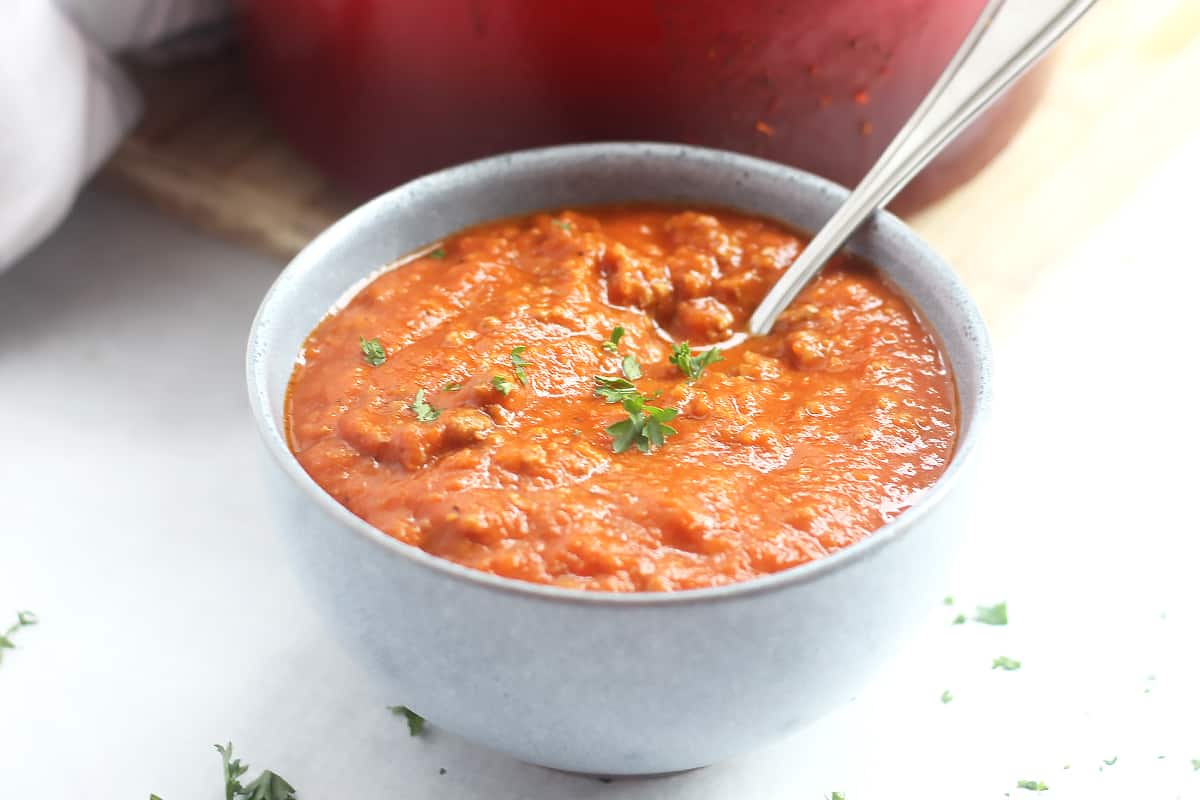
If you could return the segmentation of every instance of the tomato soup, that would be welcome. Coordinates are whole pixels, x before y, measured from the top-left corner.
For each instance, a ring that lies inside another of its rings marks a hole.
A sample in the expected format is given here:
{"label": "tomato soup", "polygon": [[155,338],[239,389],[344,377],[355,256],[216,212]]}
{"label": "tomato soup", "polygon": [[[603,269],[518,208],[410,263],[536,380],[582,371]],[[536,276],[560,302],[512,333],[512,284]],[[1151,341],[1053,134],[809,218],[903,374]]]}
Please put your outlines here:
{"label": "tomato soup", "polygon": [[310,476],[350,511],[396,539],[467,567],[530,582],[601,591],[667,591],[729,584],[803,564],[854,544],[909,507],[945,470],[955,446],[957,419],[953,381],[936,341],[903,298],[868,265],[840,255],[804,290],[766,337],[747,338],[740,332],[758,301],[805,245],[801,236],[773,222],[728,211],[632,206],[539,214],[472,227],[382,273],[321,322],[303,346],[288,392],[286,414],[291,449]]}

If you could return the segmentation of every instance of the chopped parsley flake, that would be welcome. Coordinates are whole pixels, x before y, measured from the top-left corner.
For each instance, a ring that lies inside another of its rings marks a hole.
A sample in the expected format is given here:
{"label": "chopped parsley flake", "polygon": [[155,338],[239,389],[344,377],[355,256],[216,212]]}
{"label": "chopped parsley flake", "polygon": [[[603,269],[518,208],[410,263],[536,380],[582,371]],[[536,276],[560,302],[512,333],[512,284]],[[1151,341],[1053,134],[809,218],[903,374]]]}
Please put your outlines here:
{"label": "chopped parsley flake", "polygon": [[603,343],[603,348],[611,352],[616,352],[618,348],[621,339],[625,333],[623,326],[615,326],[610,335],[609,340]]}
{"label": "chopped parsley flake", "polygon": [[219,744],[214,746],[222,756],[223,772],[226,800],[282,800],[295,800],[295,789],[279,775],[269,770],[263,770],[258,777],[243,787],[240,778],[249,768],[238,759],[233,758],[233,750],[231,742],[223,747]]}
{"label": "chopped parsley flake", "polygon": [[382,365],[386,361],[387,355],[385,349],[377,337],[369,340],[364,337],[360,336],[360,347],[365,361],[372,366],[377,367]]}
{"label": "chopped parsley flake", "polygon": [[442,388],[442,392],[454,392],[458,391],[462,389],[462,384],[458,382],[447,382]]}
{"label": "chopped parsley flake", "polygon": [[954,603],[954,597],[949,595],[944,598],[943,603],[946,606],[952,606]]}
{"label": "chopped parsley flake", "polygon": [[725,360],[717,348],[712,348],[697,356],[692,356],[690,345],[684,342],[673,345],[673,354],[669,358],[670,363],[675,364],[690,382],[698,380],[705,368],[719,361]]}
{"label": "chopped parsley flake", "polygon": [[620,402],[624,399],[638,394],[635,386],[628,379],[615,377],[593,376],[596,384],[595,394],[603,398],[610,403]]}
{"label": "chopped parsley flake", "polygon": [[420,422],[431,422],[437,419],[440,415],[440,411],[429,404],[425,399],[424,389],[418,390],[410,407]]}
{"label": "chopped parsley flake", "polygon": [[553,224],[559,228],[564,231],[570,232],[572,228],[570,221],[554,219]]}
{"label": "chopped parsley flake", "polygon": [[506,396],[516,387],[512,382],[502,376],[494,376],[491,380],[491,385],[504,396]]}
{"label": "chopped parsley flake", "polygon": [[1110,759],[1103,759],[1104,765],[1110,766],[1114,765],[1118,761],[1118,756],[1115,756]]}
{"label": "chopped parsley flake", "polygon": [[1002,669],[1006,671],[1013,671],[1018,670],[1021,666],[1021,662],[1004,656],[993,658],[992,669]]}
{"label": "chopped parsley flake", "polygon": [[625,356],[622,360],[621,365],[622,373],[631,381],[639,379],[643,376],[642,368],[636,357],[630,354]]}
{"label": "chopped parsley flake", "polygon": [[513,365],[516,376],[522,385],[528,385],[528,376],[525,367],[533,365],[529,361],[524,358],[522,354],[526,348],[523,346],[519,346],[512,349],[510,353],[510,359]]}
{"label": "chopped parsley flake", "polygon": [[1021,780],[1017,782],[1017,788],[1027,790],[1039,792],[1047,791],[1048,787],[1043,781]]}
{"label": "chopped parsley flake", "polygon": [[829,796],[829,800],[846,800],[844,792],[834,792]]}
{"label": "chopped parsley flake", "polygon": [[1200,758],[1191,758],[1191,764],[1194,771],[1200,772]]}
{"label": "chopped parsley flake", "polygon": [[446,256],[446,252],[443,248],[439,246],[433,250],[427,256],[434,259],[444,259]]}
{"label": "chopped parsley flake", "polygon": [[648,453],[655,446],[662,447],[666,437],[678,433],[675,429],[667,423],[674,419],[679,413],[677,409],[667,409],[646,405],[646,399],[639,394],[635,394],[622,400],[622,406],[628,415],[627,419],[609,426],[606,430],[613,438],[613,452],[620,454],[635,445],[642,453]]}
{"label": "chopped parsley flake", "polygon": [[9,626],[0,636],[0,659],[2,659],[5,649],[15,649],[15,645],[12,640],[13,636],[24,627],[37,624],[38,620],[36,616],[33,612],[25,610],[17,612],[17,621]]}
{"label": "chopped parsley flake", "polygon": [[953,625],[960,625],[964,624],[967,620],[966,615],[959,613],[961,614],[956,615],[952,622]]}
{"label": "chopped parsley flake", "polygon": [[415,737],[421,735],[423,731],[425,723],[425,719],[420,715],[405,706],[389,706],[388,708],[394,715],[405,717],[409,730],[410,736]]}
{"label": "chopped parsley flake", "polygon": [[940,699],[942,704],[948,704],[953,700],[953,696],[949,690],[945,690],[942,694]]}
{"label": "chopped parsley flake", "polygon": [[983,624],[1000,626],[1007,625],[1008,621],[1007,612],[1007,606],[1004,601],[993,606],[977,606],[974,620]]}

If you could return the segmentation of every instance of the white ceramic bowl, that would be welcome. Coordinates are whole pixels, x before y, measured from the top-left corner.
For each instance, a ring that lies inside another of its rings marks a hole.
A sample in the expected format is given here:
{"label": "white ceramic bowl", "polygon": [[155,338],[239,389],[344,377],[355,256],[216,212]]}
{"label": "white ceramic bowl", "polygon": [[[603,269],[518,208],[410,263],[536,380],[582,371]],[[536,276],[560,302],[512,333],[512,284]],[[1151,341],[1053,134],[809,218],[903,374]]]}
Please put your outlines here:
{"label": "white ceramic bowl", "polygon": [[289,264],[266,296],[251,329],[246,365],[251,407],[271,459],[276,506],[302,576],[339,634],[394,687],[393,701],[411,706],[434,725],[523,760],[560,769],[610,775],[662,773],[707,765],[778,738],[848,700],[888,658],[944,592],[948,567],[961,533],[961,489],[989,403],[990,357],[985,328],[974,305],[948,266],[897,218],[880,213],[861,230],[849,247],[879,267],[914,303],[939,336],[955,376],[960,406],[960,434],[954,458],[943,476],[914,506],[865,540],[824,559],[741,584],[673,593],[606,594],[524,583],[467,569],[392,539],[347,511],[307,476],[286,446],[281,413],[287,384],[302,341],[348,287],[401,255],[474,223],[544,209],[618,202],[657,201],[724,206],[771,217],[804,231],[817,228],[844,198],[845,190],[798,170],[730,153],[679,146],[631,143],[558,147],[491,158],[446,170],[408,183],[369,202],[325,231]]}

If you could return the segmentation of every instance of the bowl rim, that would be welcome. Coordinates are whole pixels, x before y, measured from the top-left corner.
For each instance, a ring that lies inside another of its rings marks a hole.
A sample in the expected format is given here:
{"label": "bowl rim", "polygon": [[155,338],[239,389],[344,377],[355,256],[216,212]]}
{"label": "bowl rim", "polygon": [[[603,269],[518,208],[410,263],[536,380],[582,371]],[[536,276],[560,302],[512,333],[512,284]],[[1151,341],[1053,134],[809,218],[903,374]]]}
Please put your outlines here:
{"label": "bowl rim", "polygon": [[[968,463],[974,459],[979,438],[991,410],[992,357],[989,336],[978,308],[950,266],[906,224],[888,211],[879,211],[873,219],[883,231],[924,254],[938,280],[950,293],[978,367],[978,381],[969,388],[975,399],[974,410],[961,428],[947,469],[906,510],[864,538],[832,554],[773,573],[720,586],[670,591],[612,592],[568,588],[519,580],[466,567],[395,539],[342,506],[306,473],[285,442],[281,418],[274,414],[267,389],[266,358],[257,357],[276,298],[289,283],[323,263],[323,252],[345,237],[387,220],[380,211],[391,205],[393,197],[426,183],[437,183],[456,173],[493,168],[510,169],[536,165],[539,161],[603,157],[686,158],[726,168],[785,174],[806,192],[830,194],[842,202],[849,190],[824,178],[790,166],[724,150],[653,142],[603,142],[543,147],[492,156],[448,167],[413,179],[364,202],[326,228],[289,261],[266,292],[252,322],[246,350],[246,380],[254,424],[269,453],[286,475],[320,510],[353,534],[383,548],[382,554],[407,560],[413,565],[477,588],[548,602],[601,607],[651,607],[684,606],[730,601],[815,581],[871,557],[907,534],[959,483]],[[926,322],[938,339],[943,333]]]}

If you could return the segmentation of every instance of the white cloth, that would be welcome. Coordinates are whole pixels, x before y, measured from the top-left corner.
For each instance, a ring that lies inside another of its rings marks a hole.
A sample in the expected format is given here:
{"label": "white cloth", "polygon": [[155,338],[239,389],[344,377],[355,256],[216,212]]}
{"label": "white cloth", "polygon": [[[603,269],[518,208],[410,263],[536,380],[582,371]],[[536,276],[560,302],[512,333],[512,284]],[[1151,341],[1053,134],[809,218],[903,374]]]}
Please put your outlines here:
{"label": "white cloth", "polygon": [[7,0],[0,30],[0,271],[10,265],[52,231],[68,211],[80,187],[104,161],[136,121],[141,107],[136,92],[112,60],[109,54],[163,42],[191,28],[212,24],[228,15],[227,0]]}

